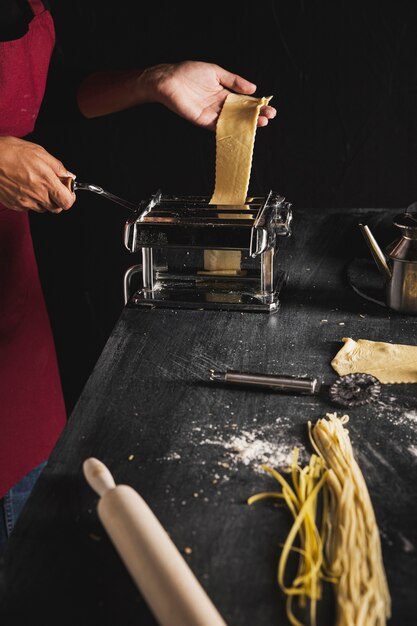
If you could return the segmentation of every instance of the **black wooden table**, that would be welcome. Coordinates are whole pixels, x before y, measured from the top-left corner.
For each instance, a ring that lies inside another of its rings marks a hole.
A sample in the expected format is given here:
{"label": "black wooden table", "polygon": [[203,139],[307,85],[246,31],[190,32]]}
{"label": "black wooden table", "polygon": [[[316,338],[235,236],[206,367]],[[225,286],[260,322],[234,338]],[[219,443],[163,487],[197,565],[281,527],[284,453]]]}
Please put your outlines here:
{"label": "black wooden table", "polygon": [[[94,455],[107,464],[118,482],[131,484],[151,506],[230,626],[286,624],[283,600],[274,579],[280,550],[291,520],[285,507],[263,502],[249,507],[245,499],[261,490],[275,489],[274,480],[258,468],[263,461],[281,469],[289,459],[293,446],[300,446],[302,461],[311,453],[307,436],[307,422],[339,409],[329,403],[326,387],[337,378],[329,363],[346,337],[416,344],[417,318],[396,314],[357,295],[348,284],[347,273],[352,259],[369,255],[357,227],[359,218],[372,223],[383,244],[396,236],[391,226],[393,211],[295,211],[294,236],[285,243],[279,257],[291,276],[276,315],[202,311],[144,310],[125,308],[11,538],[6,563],[6,591],[0,615],[1,624],[84,625],[146,625],[155,623],[106,536],[96,514],[97,499],[82,477],[81,462]],[[369,487],[381,533],[382,546],[393,602],[392,624],[404,626],[417,624],[417,401],[415,385],[385,385],[377,403],[349,411],[351,439]],[[276,393],[216,386],[207,381],[210,367],[317,376],[325,385],[319,397],[281,395]],[[329,602],[319,625],[333,624]]]}

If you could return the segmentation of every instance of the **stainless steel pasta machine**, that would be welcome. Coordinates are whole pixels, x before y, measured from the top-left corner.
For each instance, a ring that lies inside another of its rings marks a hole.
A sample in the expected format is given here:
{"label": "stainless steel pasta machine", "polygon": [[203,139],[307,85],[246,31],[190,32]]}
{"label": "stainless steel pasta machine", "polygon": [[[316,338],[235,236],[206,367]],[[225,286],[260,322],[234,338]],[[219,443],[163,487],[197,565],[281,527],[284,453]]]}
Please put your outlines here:
{"label": "stainless steel pasta machine", "polygon": [[[129,268],[125,274],[124,285],[125,302],[134,306],[274,312],[278,309],[280,291],[288,276],[277,264],[278,239],[291,235],[292,212],[290,204],[278,193],[271,191],[264,197],[248,198],[244,206],[210,205],[208,197],[198,196],[185,197],[165,195],[158,191],[147,202],[142,202],[133,216],[125,223],[125,247],[131,252],[141,254],[142,262]],[[240,271],[208,271],[204,269],[204,250],[241,251]],[[139,273],[143,277],[137,290],[132,290],[132,278]]]}

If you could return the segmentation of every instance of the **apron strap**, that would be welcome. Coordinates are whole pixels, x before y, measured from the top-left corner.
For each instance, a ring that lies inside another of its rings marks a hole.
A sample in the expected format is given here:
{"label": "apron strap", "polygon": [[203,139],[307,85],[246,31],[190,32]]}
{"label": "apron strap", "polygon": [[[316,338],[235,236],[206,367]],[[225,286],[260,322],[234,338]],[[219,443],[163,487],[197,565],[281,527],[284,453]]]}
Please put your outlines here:
{"label": "apron strap", "polygon": [[34,15],[36,16],[45,11],[45,7],[42,1],[43,0],[28,0],[29,4],[30,5]]}

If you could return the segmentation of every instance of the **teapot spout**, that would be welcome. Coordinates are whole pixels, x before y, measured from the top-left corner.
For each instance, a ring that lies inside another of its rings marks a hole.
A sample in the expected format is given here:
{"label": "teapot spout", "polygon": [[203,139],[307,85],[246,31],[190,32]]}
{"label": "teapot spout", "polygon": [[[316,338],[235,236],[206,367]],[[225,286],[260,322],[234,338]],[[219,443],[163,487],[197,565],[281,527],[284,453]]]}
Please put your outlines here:
{"label": "teapot spout", "polygon": [[359,227],[372,254],[374,260],[380,272],[384,278],[387,282],[391,280],[392,274],[391,270],[388,264],[385,256],[379,246],[371,231],[368,226],[363,224],[359,224]]}

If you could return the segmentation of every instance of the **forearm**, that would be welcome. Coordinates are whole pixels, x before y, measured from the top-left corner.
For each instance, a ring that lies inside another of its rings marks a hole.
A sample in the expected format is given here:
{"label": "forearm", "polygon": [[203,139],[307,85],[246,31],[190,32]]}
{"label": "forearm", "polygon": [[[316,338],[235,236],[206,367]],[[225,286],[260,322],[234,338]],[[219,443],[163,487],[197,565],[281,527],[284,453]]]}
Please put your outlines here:
{"label": "forearm", "polygon": [[93,118],[124,110],[143,103],[159,101],[154,68],[146,70],[135,70],[104,72],[97,72],[86,77],[81,83],[78,89],[77,96],[78,105],[81,112],[86,118]]}
{"label": "forearm", "polygon": [[[79,86],[77,98],[80,111],[85,117],[90,118],[106,115],[145,103],[159,103],[196,125],[214,131],[221,110],[225,100],[230,91],[249,95],[255,93],[256,85],[239,76],[228,71],[215,64],[195,61],[185,61],[178,63],[156,65],[143,70],[135,70],[94,73],[83,80]],[[277,113],[273,107],[264,106],[258,119],[258,126],[265,126]]]}

